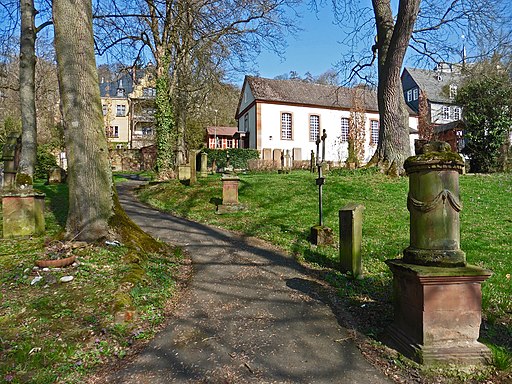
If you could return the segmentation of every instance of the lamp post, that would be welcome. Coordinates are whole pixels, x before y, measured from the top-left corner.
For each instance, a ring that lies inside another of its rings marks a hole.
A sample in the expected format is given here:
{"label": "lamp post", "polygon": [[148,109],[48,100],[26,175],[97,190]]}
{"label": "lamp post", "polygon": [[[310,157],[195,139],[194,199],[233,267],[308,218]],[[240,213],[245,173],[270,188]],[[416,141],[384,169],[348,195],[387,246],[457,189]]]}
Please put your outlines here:
{"label": "lamp post", "polygon": [[216,149],[218,147],[217,138],[217,114],[218,110],[216,109],[213,111],[215,112],[214,127],[214,143]]}

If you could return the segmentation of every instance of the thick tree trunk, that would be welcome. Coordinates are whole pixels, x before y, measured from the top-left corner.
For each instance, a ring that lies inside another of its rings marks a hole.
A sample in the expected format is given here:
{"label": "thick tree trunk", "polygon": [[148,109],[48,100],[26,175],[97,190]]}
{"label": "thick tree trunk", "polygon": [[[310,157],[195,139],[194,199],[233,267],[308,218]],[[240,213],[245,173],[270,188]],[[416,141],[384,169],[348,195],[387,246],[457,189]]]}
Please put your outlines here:
{"label": "thick tree trunk", "polygon": [[390,0],[372,0],[377,27],[378,69],[378,100],[380,119],[379,141],[376,152],[371,162],[379,164],[388,174],[403,174],[403,163],[410,154],[409,127],[409,113],[403,95],[400,73],[406,51],[419,9],[420,0],[400,0],[398,14],[395,21],[391,9]]}
{"label": "thick tree trunk", "polygon": [[20,99],[22,130],[22,146],[18,173],[24,174],[33,178],[36,160],[37,140],[35,93],[35,68],[36,64],[35,49],[36,32],[34,20],[36,13],[33,0],[21,0],[20,4],[21,20],[20,55],[19,75],[20,89]]}
{"label": "thick tree trunk", "polygon": [[55,47],[57,59],[59,85],[64,126],[65,140],[68,162],[69,212],[67,222],[67,236],[86,241],[93,241],[108,236],[108,222],[113,213],[113,194],[112,177],[104,128],[97,72],[95,60],[92,26],[92,9],[91,0],[53,0],[53,15],[55,31]]}

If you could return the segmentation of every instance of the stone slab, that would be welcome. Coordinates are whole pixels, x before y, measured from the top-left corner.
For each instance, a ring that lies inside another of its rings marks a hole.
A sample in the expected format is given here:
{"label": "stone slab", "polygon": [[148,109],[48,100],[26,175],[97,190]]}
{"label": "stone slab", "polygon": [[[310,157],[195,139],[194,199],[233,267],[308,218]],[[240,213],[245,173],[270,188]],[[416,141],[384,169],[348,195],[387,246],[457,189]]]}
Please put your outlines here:
{"label": "stone slab", "polygon": [[4,238],[10,238],[42,235],[45,231],[45,220],[44,215],[45,195],[40,193],[11,193],[2,195],[3,231]]}

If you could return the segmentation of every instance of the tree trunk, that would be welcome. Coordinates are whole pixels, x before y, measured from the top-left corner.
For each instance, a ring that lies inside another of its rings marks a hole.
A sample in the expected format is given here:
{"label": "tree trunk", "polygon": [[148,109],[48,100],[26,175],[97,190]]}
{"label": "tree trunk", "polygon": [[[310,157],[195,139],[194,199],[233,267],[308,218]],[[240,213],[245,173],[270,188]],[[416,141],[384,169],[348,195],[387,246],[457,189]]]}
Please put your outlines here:
{"label": "tree trunk", "polygon": [[36,32],[34,20],[36,13],[33,0],[21,0],[20,4],[21,20],[20,55],[19,73],[20,91],[20,100],[22,128],[22,146],[18,173],[24,174],[32,179],[36,162],[37,138],[35,95],[35,68],[36,64],[35,49]]}
{"label": "tree trunk", "polygon": [[370,163],[376,163],[386,172],[392,174],[403,174],[403,162],[410,154],[409,127],[409,113],[404,99],[400,73],[406,51],[419,9],[420,0],[400,0],[398,13],[395,23],[389,0],[372,0],[377,27],[378,69],[378,99],[380,122],[379,140],[376,152]]}
{"label": "tree trunk", "polygon": [[108,222],[113,213],[113,185],[106,138],[104,128],[97,72],[95,60],[92,26],[92,7],[91,0],[53,0],[53,16],[55,32],[55,43],[61,104],[64,123],[64,132],[68,164],[69,208],[66,231],[67,237],[88,241],[98,240],[108,235]]}

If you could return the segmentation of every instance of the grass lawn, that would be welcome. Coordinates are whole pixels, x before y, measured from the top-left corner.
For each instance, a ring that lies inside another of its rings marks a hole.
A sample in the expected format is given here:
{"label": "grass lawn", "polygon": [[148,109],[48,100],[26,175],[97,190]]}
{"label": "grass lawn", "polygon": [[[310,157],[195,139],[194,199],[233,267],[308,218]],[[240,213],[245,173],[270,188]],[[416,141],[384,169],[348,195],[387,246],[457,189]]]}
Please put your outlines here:
{"label": "grass lawn", "polygon": [[[337,237],[339,228],[337,211],[347,203],[356,202],[365,205],[363,229],[363,262],[365,278],[354,281],[336,270],[338,255],[337,245],[322,247],[311,246],[307,239],[311,226],[318,224],[318,191],[315,181],[316,175],[303,171],[280,175],[273,173],[240,174],[239,201],[248,207],[248,211],[222,215],[215,214],[215,206],[221,202],[222,188],[219,175],[212,175],[192,186],[186,186],[176,181],[152,185],[139,191],[141,199],[160,209],[200,222],[226,228],[264,239],[290,252],[313,267],[325,271],[324,277],[338,289],[339,295],[359,322],[359,330],[377,339],[392,318],[391,295],[391,274],[383,261],[398,257],[409,244],[409,214],[406,207],[408,178],[393,179],[371,170],[346,171],[337,170],[329,173],[324,186],[324,224],[332,228]],[[512,174],[490,175],[463,175],[460,179],[461,197],[464,207],[461,213],[461,246],[469,262],[492,270],[494,275],[483,285],[483,315],[482,340],[493,347],[497,360],[495,364],[510,368],[512,345],[512,216]]]}
{"label": "grass lawn", "polygon": [[[46,193],[46,221],[47,233],[45,237],[17,240],[0,238],[0,382],[21,383],[81,383],[85,375],[101,363],[113,358],[122,358],[127,354],[131,345],[137,340],[150,338],[164,318],[165,306],[175,290],[176,281],[168,277],[176,275],[182,257],[180,249],[169,249],[168,254],[139,254],[123,246],[115,246],[76,244],[66,250],[78,256],[78,265],[46,271],[33,269],[35,260],[40,259],[48,248],[64,244],[58,239],[64,228],[67,212],[67,187],[63,185],[36,185],[37,189]],[[134,312],[135,316],[129,324],[115,319],[115,314],[130,316]],[[73,276],[73,281],[66,283],[59,282],[62,276]],[[42,277],[41,281],[31,284],[38,275]]]}

